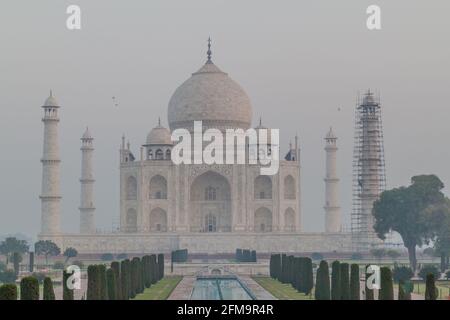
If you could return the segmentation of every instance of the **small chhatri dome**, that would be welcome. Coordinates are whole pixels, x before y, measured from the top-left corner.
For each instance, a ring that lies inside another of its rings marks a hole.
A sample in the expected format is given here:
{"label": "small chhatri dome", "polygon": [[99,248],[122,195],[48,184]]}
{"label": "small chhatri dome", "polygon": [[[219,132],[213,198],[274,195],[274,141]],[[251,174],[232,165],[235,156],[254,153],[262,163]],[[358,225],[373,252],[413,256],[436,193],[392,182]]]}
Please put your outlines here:
{"label": "small chhatri dome", "polygon": [[93,140],[93,139],[90,132],[88,127],[86,127],[86,129],[82,137],[82,140]]}
{"label": "small chhatri dome", "polygon": [[332,129],[332,128],[331,126],[327,134],[326,135],[326,139],[337,139],[337,138],[334,133]]}
{"label": "small chhatri dome", "polygon": [[179,128],[192,129],[194,121],[203,121],[203,128],[209,128],[225,129],[228,128],[241,128],[245,130],[251,127],[252,113],[252,107],[249,98],[241,86],[229,77],[228,74],[222,71],[212,62],[211,57],[210,42],[208,42],[208,49],[207,62],[187,80],[176,89],[169,102],[168,111],[168,116],[169,126],[172,131]]}
{"label": "small chhatri dome", "polygon": [[43,107],[59,107],[59,105],[57,101],[53,95],[52,92],[52,90],[50,90],[50,94],[49,96],[44,103]]}
{"label": "small chhatri dome", "polygon": [[161,127],[160,118],[158,121],[158,126],[157,126],[151,130],[147,137],[146,144],[149,145],[172,145],[173,143],[171,139],[171,135],[170,131],[166,128],[162,126]]}

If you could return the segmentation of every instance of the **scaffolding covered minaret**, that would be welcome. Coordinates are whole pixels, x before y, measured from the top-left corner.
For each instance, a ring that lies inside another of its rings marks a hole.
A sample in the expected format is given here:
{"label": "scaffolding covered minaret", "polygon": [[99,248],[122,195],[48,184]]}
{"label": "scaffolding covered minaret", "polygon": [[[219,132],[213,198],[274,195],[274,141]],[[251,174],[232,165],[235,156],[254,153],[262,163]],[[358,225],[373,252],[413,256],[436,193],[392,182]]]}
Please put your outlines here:
{"label": "scaffolding covered minaret", "polygon": [[352,240],[353,246],[356,251],[368,251],[380,241],[377,237],[373,229],[374,221],[372,213],[373,202],[378,199],[381,192],[385,190],[386,185],[385,166],[381,109],[379,98],[376,98],[373,93],[369,90],[363,95],[362,100],[358,97],[355,113],[355,125],[353,171],[353,204],[351,218],[351,224]]}

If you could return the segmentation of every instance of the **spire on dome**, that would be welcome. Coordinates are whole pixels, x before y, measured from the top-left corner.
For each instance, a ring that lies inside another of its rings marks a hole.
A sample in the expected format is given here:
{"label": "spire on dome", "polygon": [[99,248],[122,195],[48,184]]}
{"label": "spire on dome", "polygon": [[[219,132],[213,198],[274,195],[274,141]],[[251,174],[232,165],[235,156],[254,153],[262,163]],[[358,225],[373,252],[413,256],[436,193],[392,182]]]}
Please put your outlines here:
{"label": "spire on dome", "polygon": [[207,63],[212,63],[211,56],[212,56],[211,45],[211,37],[208,38],[208,43],[207,58]]}

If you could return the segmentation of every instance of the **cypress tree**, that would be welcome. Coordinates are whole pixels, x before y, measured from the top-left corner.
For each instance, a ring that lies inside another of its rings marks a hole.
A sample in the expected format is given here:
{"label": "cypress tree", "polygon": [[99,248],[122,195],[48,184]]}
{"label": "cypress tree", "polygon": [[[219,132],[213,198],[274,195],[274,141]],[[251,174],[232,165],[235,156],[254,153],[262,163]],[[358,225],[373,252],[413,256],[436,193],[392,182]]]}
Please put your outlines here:
{"label": "cypress tree", "polygon": [[307,295],[309,295],[314,287],[313,276],[312,259],[308,257],[307,257],[305,258],[304,259],[304,280],[305,284],[304,293]]}
{"label": "cypress tree", "polygon": [[115,275],[116,285],[116,289],[115,287],[116,292],[115,297],[116,295],[116,300],[122,300],[122,296],[121,298],[122,292],[122,288],[121,290],[122,283],[121,278],[120,265],[118,261],[115,261],[111,263],[111,269],[113,269]]}
{"label": "cypress tree", "polygon": [[17,300],[18,295],[17,294],[17,288],[16,284],[2,284],[4,285],[0,285],[0,301],[11,300]]}
{"label": "cypress tree", "polygon": [[341,263],[340,265],[341,275],[340,273],[341,283],[341,300],[349,300],[350,298],[350,290],[349,271],[349,265],[346,263]]}
{"label": "cypress tree", "polygon": [[116,286],[117,281],[115,271],[111,268],[109,268],[106,272],[107,283],[108,299],[109,300],[118,300],[116,295],[117,291],[117,284]]}
{"label": "cypress tree", "polygon": [[19,252],[14,252],[13,255],[13,264],[14,270],[16,277],[19,275],[20,269],[21,256]]}
{"label": "cypress tree", "polygon": [[[370,273],[365,272],[365,282],[364,286],[365,290],[365,300],[374,300],[374,293],[373,289],[368,288],[367,284],[368,282],[368,280],[371,275]],[[369,265],[366,265],[365,269],[366,271]]]}
{"label": "cypress tree", "polygon": [[430,273],[426,275],[426,283],[425,296],[425,300],[437,300],[438,294],[438,290],[435,285],[435,278],[434,274]]}
{"label": "cypress tree", "polygon": [[381,267],[380,272],[380,279],[381,277],[379,295],[379,300],[394,300],[393,284],[392,273],[389,267]]}
{"label": "cypress tree", "polygon": [[121,294],[120,297],[123,300],[128,300],[129,298],[129,286],[128,288],[129,282],[129,274],[128,265],[129,261],[130,260],[126,259],[121,261],[120,266],[121,264],[120,271]]}
{"label": "cypress tree", "polygon": [[316,280],[315,300],[330,300],[330,284],[329,269],[328,264],[326,261],[322,260],[319,265],[319,267],[317,271]]}
{"label": "cypress tree", "polygon": [[87,291],[87,300],[99,300],[99,287],[97,273],[97,266],[95,265],[89,265],[87,269],[88,278]]}
{"label": "cypress tree", "polygon": [[158,280],[158,268],[156,255],[152,254],[154,255],[151,255],[151,259],[152,279],[152,284],[155,284]]}
{"label": "cypress tree", "polygon": [[106,274],[106,266],[102,264],[97,266],[97,273],[99,280],[98,279],[99,287],[99,299],[102,300],[108,300],[108,292]]}
{"label": "cypress tree", "polygon": [[145,278],[144,271],[144,263],[143,259],[140,259],[139,262],[139,293],[141,293],[144,291],[145,285],[145,281],[144,276]]}
{"label": "cypress tree", "polygon": [[[63,270],[63,281],[62,285],[63,289],[63,300],[74,300],[74,290],[69,288],[68,285],[68,278],[72,275],[65,270]],[[89,280],[89,273],[88,275],[88,282]],[[89,283],[88,284],[89,286]]]}
{"label": "cypress tree", "polygon": [[331,291],[331,299],[334,300],[340,300],[341,298],[341,281],[340,277],[341,273],[340,266],[340,262],[335,260],[332,264],[332,270]]}
{"label": "cypress tree", "polygon": [[158,276],[159,276],[158,280],[161,280],[164,276],[164,254],[160,253],[159,255],[158,253]]}
{"label": "cypress tree", "polygon": [[287,275],[288,281],[293,287],[294,285],[294,266],[293,268],[294,260],[294,256],[288,256],[287,259],[287,265],[288,263],[287,271]]}
{"label": "cypress tree", "polygon": [[301,275],[300,272],[301,272],[300,268],[301,258],[299,257],[295,257],[294,260],[293,264],[294,272],[293,287],[298,291],[299,291],[301,279]]}
{"label": "cypress tree", "polygon": [[282,254],[281,257],[281,277],[280,281],[283,283],[288,283],[287,276],[287,266],[288,268],[287,261],[287,256],[286,254]]}
{"label": "cypress tree", "polygon": [[47,277],[45,277],[43,284],[43,300],[55,300],[55,295],[51,278]]}
{"label": "cypress tree", "polygon": [[257,262],[256,250],[252,250],[251,253],[251,262]]}
{"label": "cypress tree", "polygon": [[273,279],[275,278],[274,271],[274,254],[271,254],[270,258],[269,267],[269,276]]}
{"label": "cypress tree", "polygon": [[351,266],[350,279],[350,300],[360,300],[360,282],[359,265],[357,264],[352,264]]}
{"label": "cypress tree", "polygon": [[32,273],[34,272],[34,252],[29,252],[29,272]]}
{"label": "cypress tree", "polygon": [[131,280],[130,283],[131,289],[130,298],[134,298],[138,292],[138,275],[139,269],[138,262],[139,258],[135,257],[131,260],[130,276]]}
{"label": "cypress tree", "polygon": [[38,280],[34,277],[30,276],[22,278],[22,279],[20,283],[20,300],[39,300],[39,284]]}

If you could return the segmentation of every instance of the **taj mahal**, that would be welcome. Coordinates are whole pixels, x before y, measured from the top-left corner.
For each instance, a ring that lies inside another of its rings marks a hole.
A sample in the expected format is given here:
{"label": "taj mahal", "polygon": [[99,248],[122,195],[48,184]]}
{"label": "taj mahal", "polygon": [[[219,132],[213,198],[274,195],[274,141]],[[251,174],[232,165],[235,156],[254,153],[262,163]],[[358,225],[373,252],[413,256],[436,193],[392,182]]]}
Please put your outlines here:
{"label": "taj mahal", "polygon": [[195,121],[202,121],[203,129],[215,129],[222,131],[229,129],[267,129],[260,120],[253,126],[253,109],[250,99],[242,87],[214,63],[209,42],[206,63],[175,90],[167,105],[168,127],[163,126],[161,120],[155,119],[156,126],[138,143],[139,147],[134,149],[123,135],[119,152],[120,169],[117,177],[120,182],[120,199],[116,199],[120,210],[120,227],[115,231],[108,233],[97,233],[95,223],[94,187],[95,183],[92,163],[94,156],[94,140],[88,128],[81,137],[81,175],[80,226],[79,233],[74,234],[64,233],[60,228],[60,203],[63,199],[59,186],[60,172],[59,168],[58,123],[62,109],[52,92],[43,105],[44,143],[42,162],[43,169],[41,198],[41,231],[38,239],[51,240],[61,248],[73,247],[82,253],[132,253],[165,252],[185,248],[194,253],[232,253],[238,248],[251,248],[260,252],[342,252],[351,250],[351,234],[342,230],[341,211],[339,205],[339,181],[336,168],[337,139],[331,128],[324,137],[326,164],[324,175],[325,187],[323,216],[325,232],[302,232],[302,218],[304,214],[301,209],[301,155],[297,136],[293,137],[293,142],[284,148],[269,140],[269,150],[280,150],[279,171],[273,175],[260,175],[260,164],[175,164],[172,160],[174,143],[171,137],[173,130],[184,129],[192,133]]}

